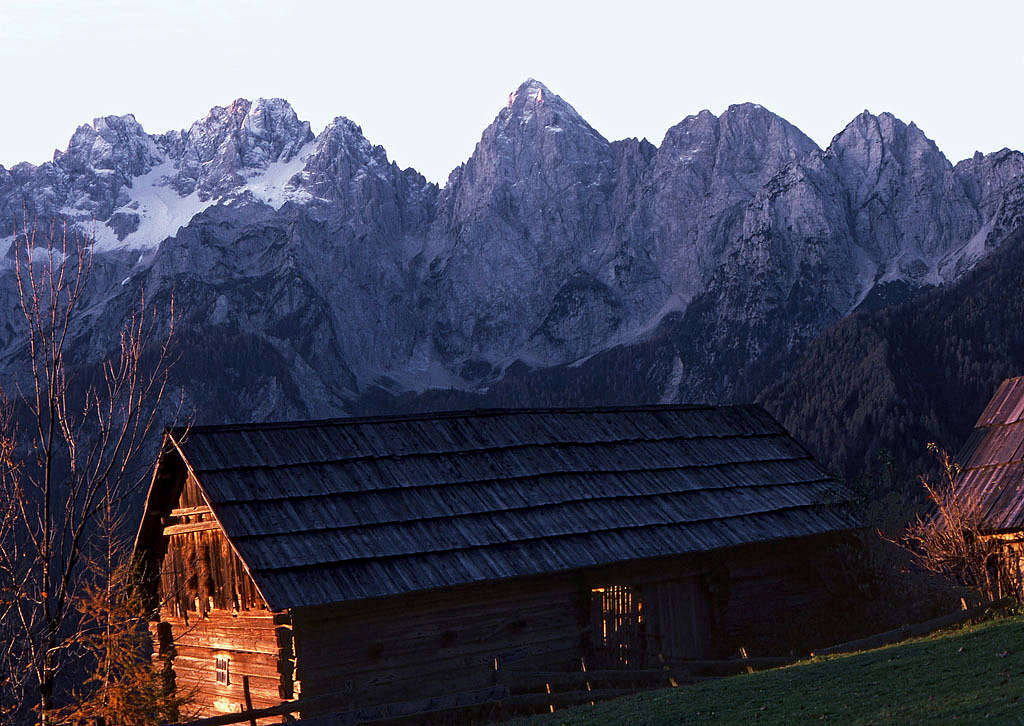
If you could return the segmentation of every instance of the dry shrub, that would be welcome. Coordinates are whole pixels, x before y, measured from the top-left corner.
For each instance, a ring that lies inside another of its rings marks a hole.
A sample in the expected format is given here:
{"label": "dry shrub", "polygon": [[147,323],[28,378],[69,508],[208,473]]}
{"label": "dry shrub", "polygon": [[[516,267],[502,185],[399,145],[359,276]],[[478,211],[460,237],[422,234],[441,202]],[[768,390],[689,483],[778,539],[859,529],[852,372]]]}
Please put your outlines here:
{"label": "dry shrub", "polygon": [[939,464],[939,476],[935,480],[923,474],[918,477],[927,495],[930,510],[925,516],[917,515],[898,536],[889,540],[908,552],[914,564],[925,572],[938,576],[953,584],[964,586],[986,600],[998,599],[1008,574],[1001,563],[1002,544],[998,540],[985,534],[982,503],[972,492],[962,490],[957,486],[962,469],[947,452],[934,443],[928,443],[928,449],[936,458]]}

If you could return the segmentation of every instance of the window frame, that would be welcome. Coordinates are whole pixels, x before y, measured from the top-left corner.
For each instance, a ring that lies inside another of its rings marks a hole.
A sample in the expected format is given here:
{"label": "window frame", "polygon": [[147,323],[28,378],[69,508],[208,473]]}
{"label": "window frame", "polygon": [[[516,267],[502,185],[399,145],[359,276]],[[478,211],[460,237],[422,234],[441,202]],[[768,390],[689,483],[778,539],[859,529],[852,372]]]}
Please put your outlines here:
{"label": "window frame", "polygon": [[217,685],[222,686],[231,686],[230,669],[231,657],[227,654],[215,654],[215,676]]}

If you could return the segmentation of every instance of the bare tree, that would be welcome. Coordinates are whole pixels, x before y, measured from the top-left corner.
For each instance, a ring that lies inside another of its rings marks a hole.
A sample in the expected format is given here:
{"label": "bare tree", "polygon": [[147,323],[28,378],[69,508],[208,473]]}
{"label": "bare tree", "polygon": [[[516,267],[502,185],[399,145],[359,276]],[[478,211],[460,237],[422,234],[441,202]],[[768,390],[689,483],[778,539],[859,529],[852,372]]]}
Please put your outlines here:
{"label": "bare tree", "polygon": [[[0,722],[6,721],[17,712],[23,700],[23,673],[18,667],[19,655],[18,641],[14,638],[13,617],[19,594],[16,584],[16,575],[12,565],[20,559],[20,552],[17,541],[12,537],[15,521],[15,507],[9,499],[4,499],[0,504]],[[10,433],[10,407],[0,403],[0,497],[8,491],[8,478],[15,475],[17,470],[14,454],[14,443]]]}
{"label": "bare tree", "polygon": [[88,673],[82,681],[73,685],[56,714],[60,723],[113,724],[120,726],[152,726],[194,716],[191,706],[196,689],[175,691],[168,688],[166,671],[170,666],[169,659],[157,657],[163,667],[155,668],[148,655],[151,643],[149,630],[151,600],[130,556],[130,542],[125,536],[128,531],[125,514],[116,510],[107,491],[96,533],[98,544],[86,563],[87,581],[75,604],[78,614],[77,630],[81,646],[88,663]]}
{"label": "bare tree", "polygon": [[0,441],[8,441],[9,457],[0,476],[0,527],[0,591],[15,594],[3,602],[4,627],[14,643],[8,650],[8,679],[22,678],[27,701],[34,706],[39,724],[51,724],[58,670],[69,665],[82,644],[79,604],[96,591],[95,570],[86,566],[97,544],[92,538],[110,509],[120,507],[142,484],[146,469],[142,455],[163,410],[171,361],[170,343],[173,332],[173,302],[165,320],[147,308],[143,293],[134,312],[119,331],[119,345],[96,369],[72,361],[72,340],[86,334],[88,293],[93,260],[89,242],[65,224],[42,229],[25,223],[14,242],[14,275],[24,327],[24,373],[7,394],[11,414]]}
{"label": "bare tree", "polygon": [[956,584],[970,588],[991,601],[1000,596],[1001,558],[1001,546],[998,540],[985,534],[983,526],[983,509],[977,497],[957,486],[962,469],[947,452],[934,443],[928,443],[928,449],[936,458],[940,466],[938,482],[923,474],[919,477],[933,511],[924,517],[918,515],[893,542],[906,549],[911,555],[915,563],[927,572],[940,576]]}

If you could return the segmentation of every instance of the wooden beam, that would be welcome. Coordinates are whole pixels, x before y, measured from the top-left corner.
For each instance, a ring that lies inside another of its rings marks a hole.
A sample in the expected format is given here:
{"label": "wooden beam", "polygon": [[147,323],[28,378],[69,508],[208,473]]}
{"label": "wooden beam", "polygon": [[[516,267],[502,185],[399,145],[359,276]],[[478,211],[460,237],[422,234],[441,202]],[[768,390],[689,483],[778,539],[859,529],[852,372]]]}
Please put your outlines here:
{"label": "wooden beam", "polygon": [[304,707],[306,703],[301,704],[296,701],[272,707],[252,710],[247,713],[243,712],[203,718],[187,722],[178,722],[167,726],[227,726],[233,724],[243,723],[253,718],[260,718],[285,715],[296,713]]}
{"label": "wooden beam", "polygon": [[[389,722],[407,719],[419,721],[425,716],[501,703],[509,694],[506,688],[493,686],[482,690],[455,693],[412,701],[400,702],[363,707],[353,711],[337,712],[332,716],[338,723],[355,723],[383,721]],[[194,721],[173,723],[166,726],[227,726],[246,722],[253,718],[259,719],[268,717],[286,715],[309,709],[324,710],[338,704],[342,694],[331,694],[294,701],[267,708],[203,718]]]}
{"label": "wooden beam", "polygon": [[755,669],[767,669],[788,666],[800,660],[794,657],[748,657],[722,660],[694,660],[672,661],[672,665],[697,673],[713,673],[730,674],[742,671],[751,672]]}
{"label": "wooden beam", "polygon": [[203,521],[181,524],[164,527],[163,532],[163,536],[219,529],[219,524],[214,520]]}
{"label": "wooden beam", "polygon": [[521,671],[500,669],[494,673],[498,684],[506,685],[517,691],[528,689],[537,690],[548,684],[555,688],[569,688],[575,690],[586,688],[586,684],[603,683],[622,685],[642,683],[648,685],[661,685],[668,686],[670,678],[682,683],[690,680],[688,675],[666,669],[634,669],[540,672]]}
{"label": "wooden beam", "polygon": [[638,693],[637,689],[597,689],[589,691],[584,690],[568,692],[540,693],[512,695],[500,701],[503,706],[515,708],[542,708],[548,706],[563,707],[577,705],[593,701],[608,700]]}
{"label": "wooden beam", "polygon": [[211,508],[206,505],[199,506],[179,508],[172,509],[168,516],[172,517],[199,516],[197,515],[211,514],[212,512]]}

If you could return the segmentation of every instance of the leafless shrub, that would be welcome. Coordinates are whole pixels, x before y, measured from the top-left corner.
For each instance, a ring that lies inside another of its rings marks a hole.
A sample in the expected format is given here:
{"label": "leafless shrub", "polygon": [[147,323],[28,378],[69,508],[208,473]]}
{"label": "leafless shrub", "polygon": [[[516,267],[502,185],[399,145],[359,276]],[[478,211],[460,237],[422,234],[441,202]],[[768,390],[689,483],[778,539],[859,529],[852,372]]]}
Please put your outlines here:
{"label": "leafless shrub", "polygon": [[959,489],[957,485],[962,469],[947,452],[934,443],[928,443],[928,449],[937,459],[939,466],[939,477],[934,481],[926,475],[920,475],[919,479],[926,492],[932,511],[925,516],[918,515],[896,538],[883,537],[909,551],[914,563],[926,572],[938,575],[954,583],[968,587],[986,599],[992,600],[1000,597],[1001,543],[984,532],[982,504],[972,492]]}

